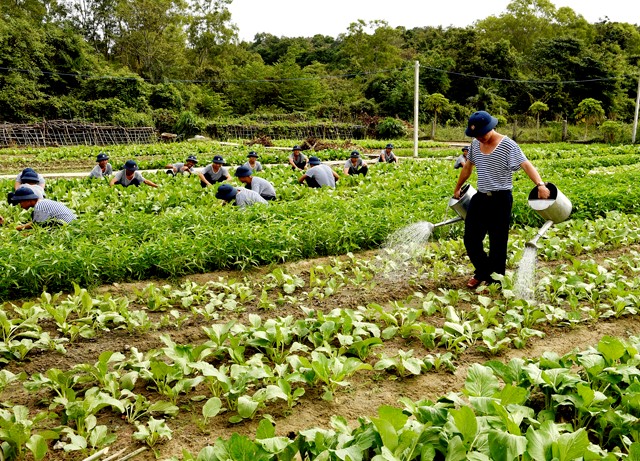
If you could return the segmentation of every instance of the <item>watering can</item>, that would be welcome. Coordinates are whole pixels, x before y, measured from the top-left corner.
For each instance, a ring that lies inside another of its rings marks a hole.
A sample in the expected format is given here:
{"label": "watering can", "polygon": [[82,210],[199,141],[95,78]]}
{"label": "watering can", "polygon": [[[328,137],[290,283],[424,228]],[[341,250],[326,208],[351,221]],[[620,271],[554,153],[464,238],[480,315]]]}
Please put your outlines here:
{"label": "watering can", "polygon": [[471,185],[467,184],[461,188],[460,197],[457,199],[453,197],[449,199],[448,206],[454,210],[458,216],[454,218],[433,225],[434,229],[435,228],[455,223],[463,220],[466,218],[467,212],[471,199],[477,192]]}
{"label": "watering can", "polygon": [[560,223],[568,218],[572,210],[572,205],[569,199],[552,183],[547,183],[546,186],[551,192],[549,199],[538,199],[538,190],[537,186],[532,189],[529,195],[528,202],[529,206],[541,216],[546,221],[534,238],[525,244],[526,247],[538,248],[536,241],[554,224]]}

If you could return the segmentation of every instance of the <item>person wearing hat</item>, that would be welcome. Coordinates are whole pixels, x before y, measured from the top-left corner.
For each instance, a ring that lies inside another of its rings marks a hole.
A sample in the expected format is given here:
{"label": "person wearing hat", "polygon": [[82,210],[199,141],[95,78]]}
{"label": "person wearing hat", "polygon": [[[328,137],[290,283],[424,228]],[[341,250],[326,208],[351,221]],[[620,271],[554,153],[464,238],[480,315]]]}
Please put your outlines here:
{"label": "person wearing hat", "polygon": [[223,166],[225,162],[222,156],[218,155],[215,155],[211,164],[207,165],[201,172],[197,172],[200,178],[202,188],[206,187],[216,183],[232,179],[227,168]]}
{"label": "person wearing hat", "polygon": [[310,188],[319,188],[323,186],[327,186],[335,189],[336,182],[339,178],[339,175],[327,165],[321,163],[318,157],[313,156],[309,158],[310,168],[299,179],[299,183],[304,183],[305,181]]}
{"label": "person wearing hat", "polygon": [[275,188],[270,182],[262,178],[252,176],[252,169],[244,165],[237,168],[234,175],[245,185],[245,188],[249,189],[259,194],[264,199],[268,201],[275,200],[276,198]]}
{"label": "person wearing hat", "polygon": [[20,172],[16,177],[14,184],[14,190],[16,190],[24,184],[23,177],[26,174],[31,177],[35,175],[38,179],[37,183],[44,191],[45,187],[45,180],[43,176],[31,168],[27,167]]}
{"label": "person wearing hat", "polygon": [[21,230],[30,229],[37,225],[51,226],[65,224],[77,219],[75,213],[61,203],[56,201],[40,198],[29,187],[20,187],[15,192],[13,198],[13,202],[19,204],[21,208],[25,210],[33,208],[32,218],[31,222],[16,227],[17,230]]}
{"label": "person wearing hat", "polygon": [[257,193],[252,190],[244,188],[239,189],[229,184],[221,184],[215,194],[216,198],[220,199],[224,201],[223,206],[230,203],[241,208],[258,203],[267,204],[268,202]]}
{"label": "person wearing hat", "polygon": [[388,143],[385,148],[380,154],[378,158],[378,163],[398,163],[398,160],[392,150],[394,148],[393,144],[389,143]]}
{"label": "person wearing hat", "polygon": [[343,170],[345,175],[357,175],[361,174],[365,177],[368,171],[368,167],[366,163],[361,159],[358,151],[352,151],[349,159],[345,163]]}
{"label": "person wearing hat", "polygon": [[[26,187],[32,190],[34,194],[38,196],[41,199],[45,197],[44,188],[41,186],[40,177],[34,170],[30,168],[26,168],[20,175],[21,187]],[[15,189],[13,192],[9,192],[7,198],[9,204],[14,205],[17,203],[13,201],[13,197],[15,193]]]}
{"label": "person wearing hat", "polygon": [[167,168],[166,173],[174,175],[177,174],[182,174],[186,173],[190,174],[195,173],[193,169],[197,163],[197,158],[193,155],[189,155],[183,164],[181,161],[176,163],[167,165],[165,168]]}
{"label": "person wearing hat", "polygon": [[301,153],[301,149],[299,145],[295,145],[292,149],[292,153],[290,154],[288,159],[291,166],[294,171],[297,170],[303,171],[307,165],[307,157]]}
{"label": "person wearing hat", "polygon": [[461,150],[462,150],[462,154],[456,159],[454,166],[455,169],[462,168],[466,162],[468,156],[469,148],[468,146],[464,146]]}
{"label": "person wearing hat", "polygon": [[94,178],[101,179],[112,174],[113,174],[112,166],[109,162],[109,157],[106,153],[101,152],[97,156],[96,160],[97,164],[92,170],[89,175],[89,178]]}
{"label": "person wearing hat", "polygon": [[139,185],[143,183],[153,187],[159,187],[151,181],[144,178],[140,172],[137,163],[133,160],[127,160],[125,163],[124,168],[115,174],[113,179],[110,182],[110,187],[118,184],[124,187],[133,186],[139,187]]}
{"label": "person wearing hat", "polygon": [[257,161],[258,155],[255,151],[251,151],[247,156],[249,160],[242,166],[245,166],[251,169],[253,174],[254,173],[262,171],[263,171],[263,167],[259,161]]}
{"label": "person wearing hat", "polygon": [[[507,249],[513,199],[512,194],[512,177],[514,172],[521,168],[537,186],[539,199],[548,199],[550,192],[533,165],[526,157],[516,142],[494,130],[499,121],[484,110],[472,114],[469,118],[465,134],[473,139],[470,146],[467,162],[463,165],[454,192],[454,198],[460,198],[461,188],[471,175],[474,167],[477,171],[477,193],[471,198],[465,219],[464,242],[469,258],[475,269],[474,275],[467,283],[467,288],[475,288],[484,283],[493,283],[492,273],[504,274],[506,269]],[[489,255],[485,253],[483,241],[489,235]]]}

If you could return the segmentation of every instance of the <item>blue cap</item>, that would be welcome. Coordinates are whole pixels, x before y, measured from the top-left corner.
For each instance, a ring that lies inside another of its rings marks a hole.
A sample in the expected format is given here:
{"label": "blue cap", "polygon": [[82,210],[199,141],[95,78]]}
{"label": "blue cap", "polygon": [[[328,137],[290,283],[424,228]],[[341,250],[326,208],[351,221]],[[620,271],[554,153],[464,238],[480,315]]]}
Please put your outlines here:
{"label": "blue cap", "polygon": [[187,157],[186,162],[193,162],[195,164],[199,163],[196,157],[197,156],[191,155]]}
{"label": "blue cap", "polygon": [[253,157],[257,158],[258,156],[258,154],[254,151],[250,151],[247,156],[248,157]]}
{"label": "blue cap", "polygon": [[487,111],[477,111],[470,116],[468,122],[468,126],[465,131],[465,135],[471,137],[479,137],[484,135],[493,129],[498,123],[498,119],[491,116]]}
{"label": "blue cap", "polygon": [[385,147],[385,149],[393,149],[394,147],[394,145],[390,143],[388,143]]}
{"label": "blue cap", "polygon": [[27,187],[21,187],[16,190],[11,198],[12,202],[17,202],[36,199],[36,200],[40,198],[35,194],[31,188]]}
{"label": "blue cap", "polygon": [[245,166],[241,166],[236,169],[235,174],[236,177],[247,177],[252,175],[252,171],[251,168]]}
{"label": "blue cap", "polygon": [[359,152],[357,151],[352,151],[350,155],[350,158],[359,158],[360,156]]}
{"label": "blue cap", "polygon": [[212,163],[222,164],[226,163],[225,162],[222,156],[218,155],[215,155],[213,158]]}
{"label": "blue cap", "polygon": [[96,162],[99,162],[105,160],[109,160],[109,156],[105,153],[101,152],[97,155],[96,160]]}
{"label": "blue cap", "polygon": [[301,147],[298,145],[294,145],[296,146],[293,146],[292,150],[294,151],[297,150],[301,150]]}
{"label": "blue cap", "polygon": [[318,165],[321,163],[319,158],[315,156],[311,156],[308,161],[310,165]]}
{"label": "blue cap", "polygon": [[133,160],[127,160],[124,165],[124,169],[131,171],[135,171],[138,170],[138,166],[136,162]]}
{"label": "blue cap", "polygon": [[216,192],[215,196],[217,199],[221,199],[225,201],[229,201],[233,199],[237,194],[237,189],[229,184],[221,184]]}
{"label": "blue cap", "polygon": [[20,182],[25,183],[39,183],[40,179],[37,173],[33,170],[29,168],[28,171],[23,171],[21,174],[20,178]]}

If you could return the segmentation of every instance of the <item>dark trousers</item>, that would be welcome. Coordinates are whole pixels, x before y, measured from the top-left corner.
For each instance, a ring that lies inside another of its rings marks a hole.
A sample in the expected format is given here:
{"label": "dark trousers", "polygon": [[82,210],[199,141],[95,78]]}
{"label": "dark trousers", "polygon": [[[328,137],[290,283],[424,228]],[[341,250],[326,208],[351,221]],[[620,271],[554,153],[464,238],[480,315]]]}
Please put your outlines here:
{"label": "dark trousers", "polygon": [[[475,269],[475,279],[490,282],[492,273],[505,274],[506,267],[508,236],[511,220],[511,214],[513,198],[510,190],[492,192],[490,195],[478,192],[471,199],[465,222],[464,244],[468,255]],[[483,244],[484,238],[489,235],[489,255],[485,252]]]}
{"label": "dark trousers", "polygon": [[365,177],[368,171],[368,168],[365,164],[363,167],[357,168],[353,166],[350,166],[348,171],[348,175],[357,175],[361,174]]}
{"label": "dark trousers", "polygon": [[321,188],[321,186],[315,178],[306,176],[305,181],[308,187],[313,188]]}

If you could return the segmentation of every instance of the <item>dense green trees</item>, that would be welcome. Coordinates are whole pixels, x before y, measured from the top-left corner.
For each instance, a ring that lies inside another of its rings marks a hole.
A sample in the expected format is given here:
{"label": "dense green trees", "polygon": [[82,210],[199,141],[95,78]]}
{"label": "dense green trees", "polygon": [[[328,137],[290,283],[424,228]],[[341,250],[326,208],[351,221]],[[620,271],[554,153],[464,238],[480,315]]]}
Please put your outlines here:
{"label": "dense green trees", "polygon": [[[447,27],[393,28],[383,21],[355,21],[340,36],[279,37],[266,33],[257,34],[251,42],[240,42],[228,7],[232,0],[23,0],[0,3],[0,121],[33,121],[45,118],[78,118],[134,125],[152,123],[165,130],[171,129],[184,111],[206,120],[223,115],[277,114],[302,111],[312,116],[339,118],[396,117],[411,121],[413,108],[413,61],[420,61],[421,122],[461,123],[472,110],[487,109],[505,118],[581,121],[579,104],[591,97],[599,102],[605,119],[626,122],[632,120],[640,58],[640,28],[636,25],[603,21],[592,25],[568,7],[556,8],[550,0],[513,0],[501,15],[484,18],[465,28]],[[531,110],[535,102],[545,103],[547,110]]]}

